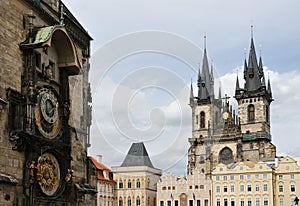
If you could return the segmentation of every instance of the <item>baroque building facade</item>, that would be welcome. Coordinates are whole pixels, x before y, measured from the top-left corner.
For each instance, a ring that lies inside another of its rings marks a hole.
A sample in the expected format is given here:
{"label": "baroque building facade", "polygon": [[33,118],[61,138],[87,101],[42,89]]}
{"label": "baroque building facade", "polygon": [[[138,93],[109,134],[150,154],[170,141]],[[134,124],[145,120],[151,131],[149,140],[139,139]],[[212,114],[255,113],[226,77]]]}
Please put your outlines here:
{"label": "baroque building facade", "polygon": [[58,0],[13,0],[9,1],[2,1],[0,7],[1,11],[0,20],[1,31],[0,82],[0,146],[2,154],[0,158],[0,186],[1,192],[0,205],[95,205],[94,195],[96,191],[88,181],[87,172],[87,148],[89,144],[89,128],[91,124],[91,95],[88,81],[90,50],[90,43],[92,39],[68,9]]}
{"label": "baroque building facade", "polygon": [[228,164],[235,162],[247,160],[257,162],[262,158],[271,157],[275,157],[276,153],[276,147],[271,143],[270,122],[270,105],[273,100],[270,81],[266,84],[261,56],[257,62],[253,37],[251,37],[250,49],[248,61],[245,58],[244,69],[244,77],[245,83],[243,88],[240,86],[238,76],[236,82],[235,98],[238,104],[238,110],[237,114],[228,101],[229,97],[222,97],[220,87],[218,97],[215,94],[213,68],[209,66],[206,48],[204,50],[202,66],[202,70],[199,69],[198,79],[197,83],[198,89],[198,95],[194,96],[192,84],[191,86],[190,104],[192,111],[192,137],[189,139],[190,147],[188,151],[188,161],[187,172],[191,175],[196,168],[209,176],[213,170],[219,163]]}
{"label": "baroque building facade", "polygon": [[212,197],[212,180],[200,171],[196,170],[193,173],[184,177],[178,177],[169,172],[164,175],[157,184],[157,205],[160,206],[207,206],[211,205]]}
{"label": "baroque building facade", "polygon": [[139,143],[133,143],[126,156],[121,166],[112,167],[115,182],[117,184],[115,192],[115,205],[122,206],[156,206],[157,184],[162,173],[160,169],[154,168],[154,167],[149,157],[146,149],[143,143],[141,142]]}
{"label": "baroque building facade", "polygon": [[246,161],[244,162],[239,162],[230,164],[229,166],[222,163],[216,166],[216,167],[212,173],[213,191],[213,196],[214,196],[212,205],[217,206],[233,206],[238,205],[243,206],[260,205],[264,206],[275,205],[274,194],[274,177],[273,168],[274,164],[268,164],[265,162],[260,161],[258,162]]}

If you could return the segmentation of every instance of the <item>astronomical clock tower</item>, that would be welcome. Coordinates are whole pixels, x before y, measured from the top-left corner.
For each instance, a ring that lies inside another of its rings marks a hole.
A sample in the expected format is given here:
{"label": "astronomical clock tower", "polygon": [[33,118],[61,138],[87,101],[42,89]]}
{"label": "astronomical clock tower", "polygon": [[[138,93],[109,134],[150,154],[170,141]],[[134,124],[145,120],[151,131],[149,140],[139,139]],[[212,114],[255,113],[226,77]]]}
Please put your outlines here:
{"label": "astronomical clock tower", "polygon": [[[1,114],[2,126],[0,146],[5,151],[7,160],[1,161],[0,186],[4,177],[8,178],[2,189],[7,193],[6,198],[1,204],[14,205],[94,205],[95,201],[94,195],[96,191],[89,181],[87,169],[87,149],[89,145],[89,128],[91,124],[91,93],[88,81],[90,49],[91,38],[88,34],[61,1],[12,0],[6,2],[7,10],[12,18],[0,19],[8,28],[6,39],[2,39],[1,46],[6,42],[10,45],[2,57],[1,64],[2,71],[10,71],[1,73],[4,84],[1,84],[0,92],[1,98]],[[1,9],[5,4],[1,4]],[[10,33],[11,28],[14,32]]]}
{"label": "astronomical clock tower", "polygon": [[273,101],[270,80],[266,86],[261,57],[258,62],[257,60],[253,38],[251,38],[251,42],[248,63],[245,59],[244,72],[244,77],[245,83],[244,88],[240,88],[239,79],[237,78],[236,85],[235,98],[238,102],[238,111],[234,111],[228,100],[230,98],[226,95],[222,98],[220,88],[217,98],[214,93],[214,80],[212,67],[209,66],[207,56],[206,47],[204,51],[202,70],[198,75],[198,95],[194,97],[193,88],[191,84],[190,104],[192,111],[192,137],[188,139],[190,146],[188,153],[188,163],[187,170],[188,174],[192,174],[195,168],[208,175],[210,175],[215,166],[221,163],[228,165],[240,161],[246,161],[248,160],[256,162],[264,158],[276,157],[276,147],[271,143],[270,122],[270,104]]}

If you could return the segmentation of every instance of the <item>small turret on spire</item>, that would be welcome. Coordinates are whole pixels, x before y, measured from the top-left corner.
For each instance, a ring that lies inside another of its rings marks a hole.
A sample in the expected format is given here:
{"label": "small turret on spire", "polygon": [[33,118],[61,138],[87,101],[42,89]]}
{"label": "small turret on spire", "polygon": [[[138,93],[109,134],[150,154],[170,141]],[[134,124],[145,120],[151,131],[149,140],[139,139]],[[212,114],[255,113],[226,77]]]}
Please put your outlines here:
{"label": "small turret on spire", "polygon": [[272,92],[271,88],[270,77],[268,77],[268,82],[267,91],[272,97]]}
{"label": "small turret on spire", "polygon": [[189,104],[192,108],[194,104],[194,96],[193,91],[192,78],[191,80],[190,93],[190,104]]}
{"label": "small turret on spire", "polygon": [[240,91],[241,89],[240,88],[238,75],[237,73],[236,84],[236,90],[235,88],[236,92],[236,93]]}
{"label": "small turret on spire", "polygon": [[221,90],[221,81],[219,84],[219,91],[218,98],[220,101],[222,97]]}

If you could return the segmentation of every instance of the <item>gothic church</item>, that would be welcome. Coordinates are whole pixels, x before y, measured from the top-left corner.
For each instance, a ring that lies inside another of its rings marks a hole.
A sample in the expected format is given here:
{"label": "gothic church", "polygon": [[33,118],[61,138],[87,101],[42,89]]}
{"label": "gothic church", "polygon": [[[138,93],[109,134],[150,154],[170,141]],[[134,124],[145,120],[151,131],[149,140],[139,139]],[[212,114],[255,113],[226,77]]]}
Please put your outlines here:
{"label": "gothic church", "polygon": [[219,162],[228,165],[235,162],[248,160],[256,162],[262,159],[270,158],[276,156],[276,147],[271,143],[270,124],[270,104],[273,101],[270,80],[266,83],[261,56],[258,61],[257,59],[253,37],[251,37],[250,49],[248,61],[245,58],[244,67],[244,79],[245,83],[243,89],[240,85],[238,76],[236,80],[235,98],[238,104],[238,110],[237,114],[232,108],[226,95],[222,98],[220,88],[217,98],[214,91],[214,80],[213,69],[209,66],[206,47],[204,51],[201,73],[199,69],[197,85],[198,87],[198,96],[194,97],[192,84],[191,86],[190,105],[192,112],[192,138],[189,138],[190,147],[188,151],[188,161],[187,172],[191,175],[196,168],[209,176],[215,167]]}

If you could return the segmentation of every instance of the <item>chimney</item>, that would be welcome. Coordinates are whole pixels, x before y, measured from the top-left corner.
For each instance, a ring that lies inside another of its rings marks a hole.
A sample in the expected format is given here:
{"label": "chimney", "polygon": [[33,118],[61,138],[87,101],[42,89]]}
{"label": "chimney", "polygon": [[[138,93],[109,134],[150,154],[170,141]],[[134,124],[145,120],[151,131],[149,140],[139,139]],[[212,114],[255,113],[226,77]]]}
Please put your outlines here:
{"label": "chimney", "polygon": [[96,157],[97,162],[102,163],[102,155],[98,154],[100,155],[96,155],[97,159]]}

